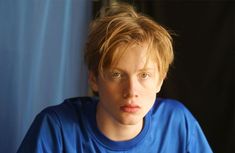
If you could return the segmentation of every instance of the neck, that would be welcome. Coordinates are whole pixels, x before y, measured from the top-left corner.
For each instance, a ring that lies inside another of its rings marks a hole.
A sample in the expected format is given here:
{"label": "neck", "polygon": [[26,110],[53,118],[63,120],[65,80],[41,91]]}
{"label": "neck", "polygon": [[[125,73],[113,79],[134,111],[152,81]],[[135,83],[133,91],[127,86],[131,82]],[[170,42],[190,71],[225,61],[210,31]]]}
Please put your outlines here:
{"label": "neck", "polygon": [[98,105],[97,110],[96,117],[97,125],[99,129],[105,136],[114,141],[124,141],[129,140],[135,137],[141,132],[143,125],[143,119],[142,121],[137,123],[138,124],[127,125],[129,124],[124,124],[115,119],[109,116],[111,115],[101,109],[100,110]]}

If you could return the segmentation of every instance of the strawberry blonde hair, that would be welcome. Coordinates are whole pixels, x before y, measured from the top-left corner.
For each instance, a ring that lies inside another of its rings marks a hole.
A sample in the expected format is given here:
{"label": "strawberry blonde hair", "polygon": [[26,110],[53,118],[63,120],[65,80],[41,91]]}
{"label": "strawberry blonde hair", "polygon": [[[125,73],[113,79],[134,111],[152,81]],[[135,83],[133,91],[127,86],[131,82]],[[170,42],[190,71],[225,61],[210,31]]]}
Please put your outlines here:
{"label": "strawberry blonde hair", "polygon": [[[99,15],[96,19],[91,22],[88,38],[86,45],[85,56],[85,60],[89,70],[94,73],[96,77],[100,74],[103,75],[104,69],[108,68],[118,62],[118,61],[125,52],[125,48],[127,48],[133,45],[146,43],[148,46],[148,50],[146,63],[150,59],[155,62],[159,72],[160,78],[164,79],[167,73],[169,66],[172,62],[174,57],[173,53],[172,40],[170,35],[167,30],[157,23],[148,17],[142,14],[136,12],[134,8],[130,4],[113,4],[108,7],[102,8]],[[122,49],[118,48],[122,47]]]}

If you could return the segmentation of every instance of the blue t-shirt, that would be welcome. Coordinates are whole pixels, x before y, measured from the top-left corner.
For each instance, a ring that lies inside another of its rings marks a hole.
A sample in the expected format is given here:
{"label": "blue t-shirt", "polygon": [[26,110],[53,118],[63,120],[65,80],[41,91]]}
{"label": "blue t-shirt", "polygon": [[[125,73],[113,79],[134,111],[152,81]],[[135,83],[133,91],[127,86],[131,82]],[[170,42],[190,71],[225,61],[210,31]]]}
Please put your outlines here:
{"label": "blue t-shirt", "polygon": [[38,114],[26,135],[21,145],[18,150],[18,153],[96,153],[211,153],[212,151],[198,123],[188,110],[180,103],[171,99],[163,99],[157,98],[151,110],[147,114],[144,119],[144,126],[141,132],[133,139],[126,141],[112,141],[102,134],[97,127],[96,120],[96,107],[98,102],[98,98],[90,97],[80,97],[66,100],[60,105],[49,107]]}

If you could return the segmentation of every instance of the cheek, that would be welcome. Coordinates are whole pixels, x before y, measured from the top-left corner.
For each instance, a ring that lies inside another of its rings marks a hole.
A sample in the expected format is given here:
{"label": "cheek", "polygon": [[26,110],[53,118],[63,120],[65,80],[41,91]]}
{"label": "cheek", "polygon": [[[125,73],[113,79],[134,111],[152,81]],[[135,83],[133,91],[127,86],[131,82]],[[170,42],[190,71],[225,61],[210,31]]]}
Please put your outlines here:
{"label": "cheek", "polygon": [[152,91],[155,95],[156,94],[160,91],[162,84],[163,80],[159,79],[152,78],[150,79],[145,82],[145,86],[147,90],[151,93]]}
{"label": "cheek", "polygon": [[153,81],[150,80],[146,81],[143,83],[142,84],[143,89],[145,92],[146,93],[151,95],[152,94],[156,94],[157,92],[158,87],[156,81]]}
{"label": "cheek", "polygon": [[145,116],[148,111],[149,113],[150,108],[151,109],[155,102],[156,96],[156,94],[154,93],[149,94],[151,93],[147,94],[149,95],[145,95],[144,99],[140,100],[144,103],[142,104],[143,110]]}
{"label": "cheek", "polygon": [[104,82],[100,84],[99,87],[99,91],[100,95],[103,95],[105,97],[111,97],[111,98],[115,96],[119,93],[120,93],[120,87],[111,83]]}
{"label": "cheek", "polygon": [[148,93],[147,92],[145,96],[149,103],[153,103],[155,101],[156,97],[156,92],[150,91]]}
{"label": "cheek", "polygon": [[147,104],[152,105],[152,102],[153,104],[156,98],[157,90],[158,90],[156,84],[155,86],[154,82],[150,82],[147,84],[145,84],[145,86],[142,91],[141,94],[143,98],[144,96],[144,99],[149,103]]}
{"label": "cheek", "polygon": [[139,92],[140,97],[144,98],[147,102],[148,100],[148,103],[151,103],[154,99],[155,101],[156,93],[156,86],[152,85],[154,84],[150,84],[148,85],[142,86],[141,90]]}

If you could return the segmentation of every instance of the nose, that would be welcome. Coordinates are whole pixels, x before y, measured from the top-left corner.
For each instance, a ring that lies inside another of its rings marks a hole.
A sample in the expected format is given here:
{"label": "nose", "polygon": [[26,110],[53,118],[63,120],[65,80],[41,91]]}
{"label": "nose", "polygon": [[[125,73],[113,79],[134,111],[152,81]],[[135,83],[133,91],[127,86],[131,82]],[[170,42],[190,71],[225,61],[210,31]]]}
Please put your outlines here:
{"label": "nose", "polygon": [[137,79],[133,78],[129,78],[125,80],[124,83],[123,94],[123,98],[127,99],[130,98],[135,98],[139,97],[138,90],[137,85],[138,87],[138,83]]}

